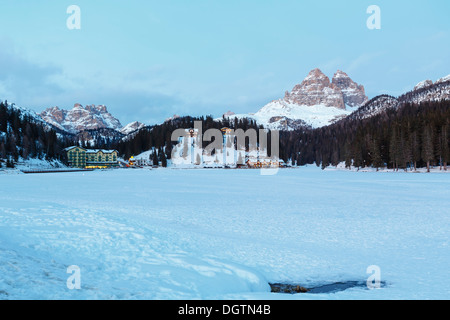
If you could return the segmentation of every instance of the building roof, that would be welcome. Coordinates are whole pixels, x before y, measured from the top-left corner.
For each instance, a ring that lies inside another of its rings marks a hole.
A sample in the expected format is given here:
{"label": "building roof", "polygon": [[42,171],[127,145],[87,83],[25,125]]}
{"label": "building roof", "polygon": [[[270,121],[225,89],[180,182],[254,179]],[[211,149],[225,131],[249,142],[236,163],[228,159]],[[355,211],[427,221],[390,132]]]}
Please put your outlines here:
{"label": "building roof", "polygon": [[83,150],[87,150],[78,146],[72,146],[64,149],[65,151],[69,151],[73,149],[78,148]]}
{"label": "building roof", "polygon": [[114,152],[118,153],[118,151],[117,150],[113,150],[95,149],[87,149],[77,146],[72,146],[64,149],[65,151],[69,151],[73,149],[78,148],[83,150],[87,152],[86,153],[92,154],[95,153],[95,154],[101,152],[106,154],[110,154]]}
{"label": "building roof", "polygon": [[97,149],[89,149],[85,152],[87,153],[91,153],[89,154],[96,153],[94,154],[101,152],[106,154],[110,154],[114,152],[118,153],[116,152],[119,152],[115,150],[111,150]]}

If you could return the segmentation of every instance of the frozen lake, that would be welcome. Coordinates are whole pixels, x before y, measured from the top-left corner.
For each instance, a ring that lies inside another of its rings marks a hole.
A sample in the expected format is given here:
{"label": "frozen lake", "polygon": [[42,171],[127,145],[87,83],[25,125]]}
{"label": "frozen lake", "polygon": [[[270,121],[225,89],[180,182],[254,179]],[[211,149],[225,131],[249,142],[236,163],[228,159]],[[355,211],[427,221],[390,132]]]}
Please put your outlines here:
{"label": "frozen lake", "polygon": [[[429,299],[450,299],[450,245],[450,175],[443,173],[426,174],[325,171],[309,167],[281,170],[276,176],[261,176],[257,170],[125,170],[26,175],[0,175],[0,299]],[[269,283],[293,283],[312,288],[337,282],[364,283],[369,276],[366,269],[372,265],[379,266],[383,288],[372,290],[359,286],[331,293],[309,293],[290,295],[270,292]],[[81,272],[81,290],[68,290],[66,283],[68,278],[67,267],[77,265]]]}

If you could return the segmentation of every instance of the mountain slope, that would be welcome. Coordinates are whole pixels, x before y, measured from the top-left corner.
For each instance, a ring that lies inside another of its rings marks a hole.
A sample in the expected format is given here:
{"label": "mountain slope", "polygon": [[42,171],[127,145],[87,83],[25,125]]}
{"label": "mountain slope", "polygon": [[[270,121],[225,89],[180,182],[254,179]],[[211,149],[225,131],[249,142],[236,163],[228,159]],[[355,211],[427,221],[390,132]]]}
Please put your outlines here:
{"label": "mountain slope", "polygon": [[414,104],[419,104],[425,102],[438,102],[444,100],[450,100],[450,75],[439,80],[434,83],[430,80],[425,80],[416,85],[413,90],[400,96],[397,98],[387,95],[381,95],[374,98],[369,101],[357,110],[351,114],[348,118],[355,119],[364,119],[375,116],[389,109],[397,109],[402,105],[407,103]]}
{"label": "mountain slope", "polygon": [[398,98],[400,102],[404,102],[415,103],[438,101],[443,100],[450,100],[450,75],[449,75],[438,80],[433,84],[432,81],[428,80],[423,81],[420,83],[411,91],[402,95]]}

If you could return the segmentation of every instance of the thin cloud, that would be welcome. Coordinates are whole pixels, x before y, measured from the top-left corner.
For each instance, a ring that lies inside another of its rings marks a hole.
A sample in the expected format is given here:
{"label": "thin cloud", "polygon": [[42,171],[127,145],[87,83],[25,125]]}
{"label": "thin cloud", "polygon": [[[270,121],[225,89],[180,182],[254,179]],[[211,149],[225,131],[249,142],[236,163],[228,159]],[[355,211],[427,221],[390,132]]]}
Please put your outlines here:
{"label": "thin cloud", "polygon": [[374,61],[377,58],[383,55],[385,53],[381,52],[374,52],[372,53],[365,53],[359,56],[349,64],[345,70],[349,73],[353,73],[354,72],[359,71],[359,69],[364,67],[368,65]]}
{"label": "thin cloud", "polygon": [[57,83],[53,81],[54,77],[62,74],[62,69],[51,65],[43,65],[32,62],[23,56],[12,46],[0,46],[0,88],[4,99],[15,100],[20,100],[24,99],[27,103],[31,102],[29,97],[41,97],[47,95],[57,95],[63,92],[63,88]]}

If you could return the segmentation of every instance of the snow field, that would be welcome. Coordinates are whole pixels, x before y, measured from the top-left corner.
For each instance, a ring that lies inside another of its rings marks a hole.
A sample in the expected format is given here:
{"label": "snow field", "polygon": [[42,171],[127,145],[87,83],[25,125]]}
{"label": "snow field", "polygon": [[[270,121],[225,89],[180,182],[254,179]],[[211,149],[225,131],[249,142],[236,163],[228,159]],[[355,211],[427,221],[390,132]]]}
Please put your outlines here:
{"label": "snow field", "polygon": [[[330,171],[322,171],[313,167],[280,170],[276,176],[259,176],[259,170],[122,170],[34,175],[0,175],[0,299],[309,299],[446,299],[450,296],[448,275],[449,257],[450,204],[448,175]],[[365,271],[370,264],[379,266],[385,287],[378,290],[355,288],[331,294],[310,294],[288,295],[270,293],[269,282],[299,283],[306,287],[341,281],[364,281],[370,276]],[[75,264],[81,268],[81,290],[68,290],[66,268]]]}

